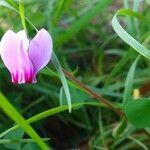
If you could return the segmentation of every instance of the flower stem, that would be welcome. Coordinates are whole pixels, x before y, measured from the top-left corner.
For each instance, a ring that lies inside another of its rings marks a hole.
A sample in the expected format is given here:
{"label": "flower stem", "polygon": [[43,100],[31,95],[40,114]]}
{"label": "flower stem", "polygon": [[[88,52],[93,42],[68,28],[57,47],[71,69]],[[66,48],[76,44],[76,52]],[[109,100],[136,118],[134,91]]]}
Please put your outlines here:
{"label": "flower stem", "polygon": [[75,77],[67,71],[68,70],[63,69],[64,74],[71,80],[74,82],[83,89],[89,94],[95,98],[96,99],[103,103],[109,108],[115,112],[120,116],[124,116],[123,112],[117,108],[112,104],[101,96],[96,93],[87,86],[85,85]]}
{"label": "flower stem", "polygon": [[24,0],[19,0],[19,11],[21,19],[22,25],[25,31],[27,31],[25,20],[24,9]]}

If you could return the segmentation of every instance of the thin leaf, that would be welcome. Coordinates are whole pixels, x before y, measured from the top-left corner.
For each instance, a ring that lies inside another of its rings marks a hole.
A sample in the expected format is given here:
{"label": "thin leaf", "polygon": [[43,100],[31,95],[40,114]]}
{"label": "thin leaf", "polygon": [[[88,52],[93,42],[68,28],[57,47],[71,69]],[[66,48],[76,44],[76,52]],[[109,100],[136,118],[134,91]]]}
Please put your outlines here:
{"label": "thin leaf", "polygon": [[47,148],[49,147],[44,143],[36,132],[28,123],[16,109],[12,106],[4,95],[0,92],[0,106],[7,115],[13,120],[21,127],[22,127],[29,136],[40,146],[42,150],[48,150],[51,148]]}
{"label": "thin leaf", "polygon": [[129,10],[121,10],[119,11],[113,16],[112,23],[113,28],[120,38],[133,48],[139,53],[145,57],[146,58],[150,59],[150,51],[141,44],[129,34],[126,32],[120,24],[117,18],[117,15],[130,15],[138,18],[143,20],[147,22],[147,19],[146,19],[141,15],[139,13],[133,12]]}
{"label": "thin leaf", "polygon": [[[25,143],[36,142],[32,139],[27,138],[25,139],[0,139],[0,144],[8,144],[21,143]],[[46,141],[50,140],[48,139],[50,138],[41,138],[41,140]]]}
{"label": "thin leaf", "polygon": [[137,63],[140,57],[139,55],[134,61],[131,66],[127,75],[127,77],[125,83],[125,87],[123,97],[123,103],[124,105],[130,101],[131,100],[133,85],[134,75]]}
{"label": "thin leaf", "polygon": [[[19,14],[20,14],[19,10],[17,9],[13,6],[4,1],[0,1],[0,6],[2,6],[10,9],[14,11]],[[37,32],[38,32],[37,28],[33,25],[31,21],[25,16],[24,16],[27,21],[36,31]]]}
{"label": "thin leaf", "polygon": [[69,89],[66,78],[62,70],[62,68],[57,57],[53,51],[52,55],[52,59],[51,60],[58,73],[62,83],[64,91],[66,95],[67,102],[68,104],[69,112],[71,112],[71,98]]}
{"label": "thin leaf", "polygon": [[55,40],[57,44],[60,44],[67,41],[76,35],[82,29],[88,25],[92,18],[98,14],[112,2],[112,0],[100,0],[96,5],[89,10],[88,11],[85,15],[84,15],[77,21],[70,26],[66,32],[60,35],[55,36],[56,39]]}
{"label": "thin leaf", "polygon": [[25,31],[27,31],[25,20],[24,9],[24,0],[19,0],[19,11],[21,19],[22,25]]}
{"label": "thin leaf", "polygon": [[138,140],[135,138],[131,136],[127,137],[134,142],[142,148],[144,149],[142,150],[149,150],[149,148],[143,143],[139,140]]}
{"label": "thin leaf", "polygon": [[[30,123],[36,122],[42,119],[55,115],[59,113],[67,110],[68,108],[68,106],[67,105],[63,105],[63,106],[56,107],[42,112],[43,113],[40,113],[28,119],[27,122]],[[106,107],[105,105],[97,102],[83,102],[85,103],[80,103],[72,104],[72,108],[75,109],[76,109],[84,105],[86,105],[98,107]],[[4,137],[3,136],[16,129],[19,128],[19,125],[17,125],[13,126],[14,127],[8,129],[2,133],[0,134],[0,138]]]}

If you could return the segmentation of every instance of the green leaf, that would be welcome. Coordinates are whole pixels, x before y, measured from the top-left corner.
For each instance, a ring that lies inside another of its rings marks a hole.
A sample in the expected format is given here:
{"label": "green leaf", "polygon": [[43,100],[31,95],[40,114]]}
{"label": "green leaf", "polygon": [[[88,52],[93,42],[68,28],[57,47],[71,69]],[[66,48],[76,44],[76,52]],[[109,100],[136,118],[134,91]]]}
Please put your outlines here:
{"label": "green leaf", "polygon": [[0,106],[7,115],[19,125],[21,126],[19,127],[22,127],[27,134],[41,147],[41,149],[45,150],[49,150],[51,148],[48,148],[46,144],[43,142],[39,136],[35,131],[22,116],[9,102],[5,96],[0,92]]}
{"label": "green leaf", "polygon": [[82,15],[82,17],[74,23],[73,21],[73,25],[70,26],[66,32],[60,35],[60,34],[56,36],[55,35],[55,40],[57,44],[65,42],[72,38],[83,29],[88,25],[92,18],[98,14],[109,5],[112,1],[113,0],[100,0],[96,5],[89,10],[88,11],[85,15]]}
{"label": "green leaf", "polygon": [[130,10],[122,9],[124,10],[120,10],[113,16],[112,23],[113,28],[120,38],[123,40],[129,45],[133,48],[139,53],[145,57],[146,58],[150,59],[150,53],[149,49],[146,48],[135,39],[123,29],[123,28],[120,24],[117,18],[117,15],[129,15],[137,18],[141,20],[143,20],[143,22],[150,22],[147,19],[138,13],[134,12]]}
{"label": "green leaf", "polygon": [[27,31],[25,20],[24,9],[24,0],[19,0],[19,11],[21,19],[22,25],[25,31]]}
{"label": "green leaf", "polygon": [[130,50],[130,51],[125,54],[118,63],[116,63],[114,67],[108,76],[105,82],[105,86],[109,85],[109,83],[110,83],[112,78],[118,73],[121,71],[121,70],[127,63],[128,62],[134,57],[135,57],[133,53],[134,52]]}
{"label": "green leaf", "polygon": [[144,149],[142,150],[149,150],[149,148],[144,144],[146,143],[143,143],[139,140],[131,136],[130,136],[127,138],[131,140],[142,148]]}
{"label": "green leaf", "polygon": [[114,138],[120,137],[118,136],[121,135],[125,129],[126,127],[126,121],[123,117],[123,121],[122,119],[113,130],[112,134]]}
{"label": "green leaf", "polygon": [[115,147],[125,140],[130,134],[134,132],[136,128],[130,124],[128,124],[128,125],[122,133],[120,134],[118,139],[116,139],[112,146],[112,149],[115,149]]}
{"label": "green leaf", "polygon": [[[12,5],[10,5],[10,3],[7,3],[8,2],[2,1],[2,2],[0,1],[0,6],[6,7],[6,8],[9,8],[11,10],[15,11],[16,13],[20,14],[19,10]],[[33,24],[26,16],[24,16],[24,14],[22,14],[22,13],[25,13],[23,12],[24,10],[22,10],[23,8],[20,8],[21,10],[20,9],[23,18],[24,17],[27,22],[38,32],[37,28]],[[22,6],[21,6],[22,7]],[[23,21],[24,22],[24,21]],[[24,23],[23,24],[24,24]]]}
{"label": "green leaf", "polygon": [[71,98],[69,89],[66,78],[64,74],[61,66],[57,57],[54,52],[55,51],[53,51],[51,60],[58,73],[62,83],[63,87],[66,97],[68,105],[69,111],[70,113],[71,111]]}
{"label": "green leaf", "polygon": [[[12,140],[21,139],[22,139],[24,133],[24,129],[23,131],[20,127],[19,129],[9,132],[9,134],[5,135],[4,138],[5,139],[9,139],[9,141],[7,141],[3,140],[3,139],[1,140],[0,141],[1,144],[3,141],[6,141],[4,143],[7,143]],[[19,143],[15,142],[17,143],[9,144],[5,144],[4,146],[9,149],[20,150],[21,146],[21,143],[17,142]]]}
{"label": "green leaf", "polygon": [[38,146],[37,148],[37,145],[34,143],[27,143],[29,144],[25,144],[22,149],[23,150],[40,150]]}
{"label": "green leaf", "polygon": [[[30,123],[36,122],[42,119],[55,115],[59,113],[67,110],[68,108],[68,106],[66,105],[58,107],[57,107],[44,111],[43,112],[36,115],[28,119],[27,122]],[[79,108],[84,105],[94,106],[99,107],[105,107],[107,106],[98,102],[83,102],[85,103],[80,103],[72,104],[72,108],[75,109]],[[14,127],[8,129],[0,134],[0,138],[4,137],[3,136],[16,129],[20,126],[18,125],[17,125],[13,126]]]}
{"label": "green leaf", "polygon": [[148,99],[140,99],[136,100],[133,100],[127,103],[125,107],[125,113],[130,123],[134,125],[135,127],[139,128],[150,127],[150,100]]}
{"label": "green leaf", "polygon": [[55,25],[59,19],[61,15],[62,15],[64,10],[65,10],[65,8],[67,5],[68,4],[73,0],[59,0],[57,1],[56,2],[56,7],[53,12],[53,24]]}
{"label": "green leaf", "polygon": [[123,104],[125,104],[131,100],[133,85],[134,75],[137,63],[140,57],[139,55],[134,61],[131,66],[127,75],[126,81],[125,82],[125,86],[123,98]]}
{"label": "green leaf", "polygon": [[[76,88],[72,87],[70,87],[70,92],[72,93],[71,98],[72,96],[72,103],[76,103],[85,102],[87,99],[88,101],[89,95],[86,95],[88,94]],[[61,87],[60,94],[60,104],[63,105],[67,105],[66,101],[66,97],[64,91],[63,87],[62,89]]]}

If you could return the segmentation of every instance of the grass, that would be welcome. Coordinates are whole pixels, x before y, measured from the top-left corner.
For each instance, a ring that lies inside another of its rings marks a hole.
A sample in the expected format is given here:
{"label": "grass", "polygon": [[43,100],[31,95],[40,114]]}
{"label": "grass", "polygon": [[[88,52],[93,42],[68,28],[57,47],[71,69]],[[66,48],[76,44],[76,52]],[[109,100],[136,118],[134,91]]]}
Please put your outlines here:
{"label": "grass", "polygon": [[[9,73],[0,60],[0,108],[0,143],[3,150],[14,149],[20,150],[56,149],[63,150],[67,149],[108,150],[106,149],[114,150],[119,149],[123,150],[138,149],[148,150],[150,148],[149,137],[150,136],[149,127],[145,127],[149,122],[145,120],[149,115],[142,114],[141,120],[143,128],[135,128],[139,120],[138,113],[134,113],[129,103],[135,103],[133,109],[142,108],[137,112],[149,112],[144,105],[148,102],[150,82],[149,76],[150,42],[149,30],[150,32],[149,22],[148,18],[150,14],[148,1],[130,0],[115,1],[105,0],[77,0],[34,0],[20,1],[20,6],[18,0],[2,0],[0,3],[0,36],[2,37],[8,28],[18,31],[24,28],[28,31],[28,35],[31,39],[36,33],[36,31],[44,27],[53,37],[55,57],[54,56],[48,66],[38,73],[38,84],[30,84],[18,85],[11,83],[11,79]],[[135,97],[135,88],[139,93],[139,99],[143,99],[141,107],[134,101]],[[11,117],[7,119],[6,115]],[[71,112],[69,114],[68,107]],[[132,122],[135,122],[133,127]]]}

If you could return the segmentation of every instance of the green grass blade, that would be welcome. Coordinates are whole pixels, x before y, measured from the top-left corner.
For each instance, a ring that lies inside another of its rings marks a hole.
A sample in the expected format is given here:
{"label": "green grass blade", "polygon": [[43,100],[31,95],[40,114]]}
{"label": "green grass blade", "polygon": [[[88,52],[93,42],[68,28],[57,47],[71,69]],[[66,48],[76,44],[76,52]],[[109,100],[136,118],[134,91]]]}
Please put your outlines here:
{"label": "green grass blade", "polygon": [[131,136],[129,136],[128,139],[132,140],[134,142],[138,145],[144,150],[149,150],[149,148],[143,143],[139,140]]}
{"label": "green grass blade", "polygon": [[24,9],[24,0],[19,0],[19,11],[21,19],[22,25],[25,31],[27,31],[25,20]]}
{"label": "green grass blade", "polygon": [[[0,1],[0,6],[1,6],[14,10],[16,9],[11,6],[11,5],[4,1]],[[19,13],[19,12],[18,11],[18,13]]]}
{"label": "green grass blade", "polygon": [[133,9],[134,11],[138,11],[140,4],[141,0],[133,0]]}
{"label": "green grass blade", "polygon": [[[0,139],[0,144],[5,144],[18,143],[25,143],[36,142],[32,139],[25,138],[27,139]],[[50,138],[41,138],[41,140],[46,141],[50,140],[48,139]]]}
{"label": "green grass blade", "polygon": [[138,60],[139,60],[140,56],[138,56],[132,64],[129,70],[125,83],[125,87],[123,97],[123,103],[124,105],[128,103],[131,99],[133,86],[134,75]]}
{"label": "green grass blade", "polygon": [[55,25],[59,19],[66,6],[69,1],[70,3],[70,0],[57,0],[56,3],[57,1],[56,6],[55,10],[54,8],[53,17],[53,21],[54,19],[53,24]]}
{"label": "green grass blade", "polygon": [[116,139],[112,145],[112,149],[113,149],[127,138],[128,138],[128,136],[136,130],[136,128],[130,124],[128,124],[128,125],[124,131],[119,137],[120,138]]}
{"label": "green grass blade", "polygon": [[[40,113],[32,117],[27,120],[28,123],[33,123],[45,118],[52,116],[67,110],[68,108],[68,106],[67,105],[63,105],[63,106],[56,107],[42,112],[43,113]],[[72,108],[75,109],[80,107],[84,105],[86,105],[98,107],[106,107],[104,104],[96,102],[83,102],[85,103],[80,103],[72,104]],[[8,129],[0,134],[0,138],[1,138],[10,132],[18,128],[19,126],[20,125],[17,125],[13,126],[14,127]]]}
{"label": "green grass blade", "polygon": [[15,4],[14,0],[5,0],[8,4],[13,6],[13,7],[17,9],[18,7],[16,3]]}
{"label": "green grass blade", "polygon": [[66,95],[67,102],[68,104],[69,112],[71,112],[71,98],[69,89],[66,78],[62,70],[62,68],[60,64],[58,59],[57,58],[57,57],[53,51],[52,55],[52,59],[51,60],[58,73],[62,83],[64,91]]}
{"label": "green grass blade", "polygon": [[48,146],[43,142],[39,136],[35,131],[27,122],[22,116],[9,102],[4,95],[0,92],[0,106],[7,115],[13,120],[21,127],[25,130],[28,135],[40,146],[42,150],[49,150]]}
{"label": "green grass blade", "polygon": [[80,29],[83,29],[88,25],[92,18],[98,14],[112,2],[112,0],[102,0],[100,1],[93,7],[84,15],[77,21],[70,26],[66,32],[61,35],[59,35],[55,36],[55,40],[57,44],[60,44],[67,41],[72,38],[78,33],[80,33],[78,32],[82,30]]}
{"label": "green grass blade", "polygon": [[[2,6],[10,9],[14,11],[19,14],[20,14],[19,10],[17,9],[15,9],[17,8],[12,5],[9,5],[11,4],[4,1],[1,2],[0,0],[0,6]],[[31,21],[25,16],[24,16],[26,21],[37,31],[35,32],[38,32],[37,28],[33,25]]]}
{"label": "green grass blade", "polygon": [[105,82],[105,86],[108,86],[114,76],[121,71],[121,70],[127,63],[128,62],[134,57],[133,53],[134,52],[130,50],[130,51],[125,54],[118,63],[116,63],[114,67],[108,76]]}
{"label": "green grass blade", "polygon": [[146,22],[148,20],[146,19],[140,15],[138,13],[127,10],[121,10],[119,11],[113,16],[112,23],[113,28],[120,38],[133,48],[139,53],[145,57],[146,58],[150,59],[150,51],[141,44],[129,34],[126,32],[120,24],[117,18],[117,15],[130,15],[134,17],[136,17],[143,20],[143,18]]}

